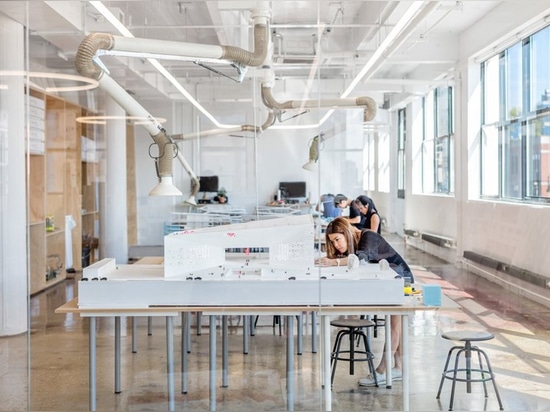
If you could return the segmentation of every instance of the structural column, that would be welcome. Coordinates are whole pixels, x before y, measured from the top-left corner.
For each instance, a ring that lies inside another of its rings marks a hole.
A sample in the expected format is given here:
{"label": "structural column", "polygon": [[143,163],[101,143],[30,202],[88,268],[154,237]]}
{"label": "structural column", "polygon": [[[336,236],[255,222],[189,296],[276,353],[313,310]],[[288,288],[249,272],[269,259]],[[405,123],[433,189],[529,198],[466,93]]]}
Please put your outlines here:
{"label": "structural column", "polygon": [[124,119],[127,113],[111,98],[106,96],[105,113],[110,116],[119,116],[122,120],[107,120],[105,132],[105,184],[102,203],[103,207],[100,211],[101,230],[100,249],[103,257],[112,257],[116,259],[117,263],[126,264],[128,259],[127,189],[126,144],[126,123]]}
{"label": "structural column", "polygon": [[[0,336],[14,335],[27,331],[27,322],[28,314],[27,307],[29,272],[30,268],[28,256],[27,229],[27,198],[26,194],[27,182],[25,163],[25,132],[27,123],[25,117],[24,76],[0,76],[0,244]],[[24,71],[24,27],[0,14],[0,71]]]}

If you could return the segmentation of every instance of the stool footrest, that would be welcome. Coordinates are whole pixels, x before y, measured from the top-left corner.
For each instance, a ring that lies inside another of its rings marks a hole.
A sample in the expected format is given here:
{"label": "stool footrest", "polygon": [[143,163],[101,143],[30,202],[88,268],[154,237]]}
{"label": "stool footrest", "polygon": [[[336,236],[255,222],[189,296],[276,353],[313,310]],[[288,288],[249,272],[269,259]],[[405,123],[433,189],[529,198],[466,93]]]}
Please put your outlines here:
{"label": "stool footrest", "polygon": [[443,372],[443,377],[450,380],[454,380],[458,382],[470,382],[474,383],[479,382],[485,382],[493,380],[494,378],[492,374],[489,370],[481,369],[475,369],[473,368],[469,370],[472,373],[476,373],[485,374],[489,376],[486,378],[462,378],[458,376],[459,372],[467,373],[468,369],[464,368],[456,369],[457,375],[455,379],[454,374],[456,370],[452,369]]}

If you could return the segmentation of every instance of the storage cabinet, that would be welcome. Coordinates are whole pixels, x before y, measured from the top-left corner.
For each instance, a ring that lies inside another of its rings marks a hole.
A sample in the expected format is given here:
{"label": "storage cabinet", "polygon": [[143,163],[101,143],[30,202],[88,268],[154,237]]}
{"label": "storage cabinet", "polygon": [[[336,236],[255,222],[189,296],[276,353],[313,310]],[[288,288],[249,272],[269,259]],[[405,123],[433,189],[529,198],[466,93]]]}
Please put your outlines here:
{"label": "storage cabinet", "polygon": [[[67,269],[82,270],[82,251],[83,235],[96,239],[99,215],[97,205],[98,191],[92,188],[97,181],[98,171],[97,163],[89,162],[82,157],[82,144],[83,136],[95,140],[94,129],[89,130],[75,120],[87,110],[61,98],[29,89],[30,111],[29,115],[31,128],[29,146],[29,193],[30,279],[30,292],[34,294],[65,279],[67,275]],[[72,222],[66,222],[66,216],[72,216],[76,225],[71,230]],[[67,232],[70,232],[70,243],[67,242]]]}

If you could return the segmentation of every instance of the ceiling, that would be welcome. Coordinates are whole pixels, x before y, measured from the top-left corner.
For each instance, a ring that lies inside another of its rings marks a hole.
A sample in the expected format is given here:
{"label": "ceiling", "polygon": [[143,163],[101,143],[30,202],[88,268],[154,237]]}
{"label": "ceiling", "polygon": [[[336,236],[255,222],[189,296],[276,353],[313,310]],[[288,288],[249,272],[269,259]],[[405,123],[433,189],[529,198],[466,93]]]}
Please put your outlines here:
{"label": "ceiling", "polygon": [[[214,112],[217,106],[248,101],[257,94],[258,80],[267,76],[273,80],[272,94],[277,100],[313,98],[338,98],[368,63],[370,68],[350,92],[349,97],[366,95],[374,98],[379,106],[394,107],[412,96],[424,93],[431,87],[451,79],[458,56],[459,35],[500,2],[491,0],[437,1],[347,1],[321,0],[260,2],[256,1],[103,1],[104,5],[138,38],[148,38],[209,45],[230,45],[249,50],[253,49],[252,10],[268,9],[270,17],[270,49],[264,67],[248,68],[241,83],[236,83],[237,70],[227,64],[209,63],[215,72],[189,61],[161,60],[162,64],[194,98]],[[0,1],[0,12],[30,27],[29,45],[32,70],[77,74],[74,65],[75,54],[85,35],[91,32],[119,33],[89,2],[67,1]],[[104,56],[102,60],[108,68],[111,76],[138,100],[144,102],[162,99],[185,99],[181,93],[161,76],[156,69],[143,58]],[[402,29],[391,43],[387,38],[403,23],[402,19],[414,5],[418,10],[404,22]]]}

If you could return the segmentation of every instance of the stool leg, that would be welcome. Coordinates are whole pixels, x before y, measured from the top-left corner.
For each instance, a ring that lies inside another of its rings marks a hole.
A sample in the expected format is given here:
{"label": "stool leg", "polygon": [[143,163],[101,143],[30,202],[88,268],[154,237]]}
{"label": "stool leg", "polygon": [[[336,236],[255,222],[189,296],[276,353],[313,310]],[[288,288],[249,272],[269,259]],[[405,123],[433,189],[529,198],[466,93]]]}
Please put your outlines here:
{"label": "stool leg", "polygon": [[470,341],[466,341],[464,351],[465,351],[466,371],[466,379],[467,393],[471,393],[471,386],[472,388],[471,381],[471,343]]}
{"label": "stool leg", "polygon": [[348,334],[348,332],[346,331],[339,331],[336,337],[336,338],[333,350],[331,357],[332,370],[331,371],[331,386],[333,383],[336,369],[338,358],[339,355],[341,342],[344,336]]}
{"label": "stool leg", "polygon": [[349,371],[350,375],[354,375],[354,368],[355,348],[355,328],[350,328],[349,335],[350,346]]}
{"label": "stool leg", "polygon": [[375,387],[378,387],[377,375],[376,374],[374,365],[373,361],[374,355],[372,354],[367,336],[364,332],[359,335],[359,339],[363,338],[364,345],[367,358],[368,365],[370,373],[373,376],[375,384]]}
{"label": "stool leg", "polygon": [[460,348],[462,349],[458,350],[455,359],[455,364],[453,374],[452,385],[451,394],[450,398],[449,411],[452,411],[452,408],[454,400],[454,395],[455,391],[458,368],[459,358],[461,353],[464,352],[464,348]]}
{"label": "stool leg", "polygon": [[439,400],[442,389],[444,381],[446,377],[446,373],[448,369],[448,365],[449,365],[452,354],[455,349],[459,349],[462,348],[458,346],[454,346],[449,350],[445,365],[443,369],[443,371],[438,391],[436,397],[437,400],[438,398]]}
{"label": "stool leg", "polygon": [[499,405],[500,410],[503,410],[503,406],[499,392],[496,383],[494,375],[489,359],[487,355],[484,351],[480,350],[480,352],[483,356],[484,357],[487,364],[487,368],[491,376],[495,392]]}
{"label": "stool leg", "polygon": [[487,399],[488,395],[487,388],[485,377],[484,369],[481,354],[481,350],[474,346],[473,348],[472,346],[472,351],[476,351],[478,355],[478,360],[481,373],[481,377],[484,389],[484,394]]}

